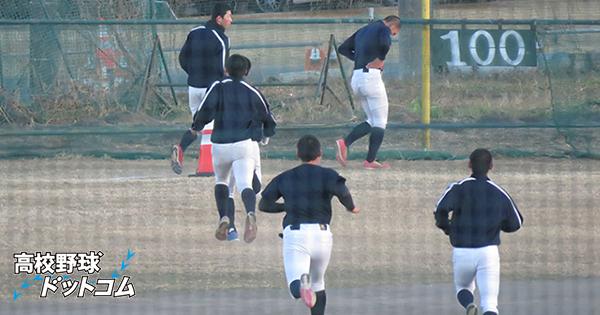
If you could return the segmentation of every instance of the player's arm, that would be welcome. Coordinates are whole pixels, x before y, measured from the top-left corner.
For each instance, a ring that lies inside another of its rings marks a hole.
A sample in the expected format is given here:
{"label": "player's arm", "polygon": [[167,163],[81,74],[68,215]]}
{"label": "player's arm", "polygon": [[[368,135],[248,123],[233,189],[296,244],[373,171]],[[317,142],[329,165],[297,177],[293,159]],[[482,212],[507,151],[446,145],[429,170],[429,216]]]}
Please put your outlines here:
{"label": "player's arm", "polygon": [[365,66],[370,69],[378,69],[383,70],[384,62],[385,61],[378,59],[380,58],[376,58],[376,59],[370,62]]}
{"label": "player's arm", "polygon": [[338,48],[338,52],[353,61],[355,61],[355,39],[356,33],[354,33],[354,34],[343,42]]}
{"label": "player's arm", "polygon": [[345,179],[341,178],[335,183],[334,190],[334,194],[342,204],[349,212],[358,213],[359,208],[355,206],[352,196],[349,190],[345,184]]}
{"label": "player's arm", "polygon": [[502,221],[501,230],[508,233],[518,231],[521,227],[523,222],[523,218],[511,197],[506,194],[507,201],[506,210],[507,214],[506,218]]}
{"label": "player's arm", "polygon": [[187,62],[189,54],[190,49],[189,38],[189,34],[188,37],[186,40],[186,41],[180,51],[179,58],[179,62],[182,69],[187,73]]}
{"label": "player's arm", "polygon": [[283,203],[277,203],[281,196],[278,187],[278,179],[277,177],[268,184],[261,194],[262,197],[259,203],[258,207],[260,211],[270,213],[278,213],[286,211]]}
{"label": "player's arm", "polygon": [[454,210],[455,197],[456,190],[453,182],[446,190],[443,195],[438,201],[435,207],[434,211],[434,215],[436,222],[436,227],[442,230],[447,234],[449,233],[450,225],[449,213]]}
{"label": "player's arm", "polygon": [[204,127],[208,123],[215,119],[215,108],[219,101],[220,97],[219,98],[220,90],[218,84],[221,82],[216,81],[210,87],[202,100],[200,104],[199,109],[194,116],[194,120],[190,129],[192,133],[201,131]]}
{"label": "player's arm", "polygon": [[276,123],[275,119],[270,111],[270,108],[268,102],[262,93],[258,90],[258,103],[255,107],[260,114],[262,118],[263,126],[263,133],[264,137],[272,137],[275,133]]}
{"label": "player's arm", "polygon": [[382,61],[384,61],[389,50],[391,46],[391,31],[388,27],[384,27],[379,31],[378,35],[379,39],[378,55],[378,59]]}

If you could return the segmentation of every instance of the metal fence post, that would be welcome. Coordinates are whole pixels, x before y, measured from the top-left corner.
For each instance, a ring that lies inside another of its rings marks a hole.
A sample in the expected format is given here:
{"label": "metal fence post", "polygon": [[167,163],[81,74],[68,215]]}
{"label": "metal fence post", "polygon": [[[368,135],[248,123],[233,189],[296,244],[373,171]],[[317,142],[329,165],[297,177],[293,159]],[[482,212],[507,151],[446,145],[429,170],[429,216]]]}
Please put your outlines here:
{"label": "metal fence post", "polygon": [[142,90],[136,111],[136,113],[140,111],[144,103],[148,87],[148,81],[150,77],[152,69],[152,65],[153,65],[157,50],[158,44],[158,37],[156,37],[154,43],[153,47],[152,52],[148,60],[146,70],[144,73],[144,77],[142,86]]}

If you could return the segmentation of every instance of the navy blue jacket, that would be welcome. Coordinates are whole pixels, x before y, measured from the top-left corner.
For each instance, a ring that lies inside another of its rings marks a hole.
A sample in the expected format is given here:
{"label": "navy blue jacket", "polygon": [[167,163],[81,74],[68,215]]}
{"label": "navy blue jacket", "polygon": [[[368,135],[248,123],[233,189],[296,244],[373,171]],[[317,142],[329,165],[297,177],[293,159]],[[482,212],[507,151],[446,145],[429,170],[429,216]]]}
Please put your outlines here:
{"label": "navy blue jacket", "polygon": [[209,20],[205,25],[193,28],[188,35],[179,55],[179,62],[181,67],[188,75],[187,85],[198,88],[206,88],[216,81],[225,78],[225,63],[230,51],[230,43],[228,38],[225,34],[225,29],[221,26]]}
{"label": "navy blue jacket", "polygon": [[[509,232],[517,231],[521,227],[523,219],[511,197],[501,188],[490,180],[484,175],[474,175],[457,183],[452,183],[438,201],[434,211],[436,226],[449,235],[451,244],[455,247],[477,248],[492,245],[500,245],[500,231]],[[448,219],[451,211],[452,217]]]}
{"label": "navy blue jacket", "polygon": [[[302,164],[275,177],[262,192],[262,197],[259,203],[259,210],[266,212],[274,213],[286,211],[286,215],[283,220],[283,227],[292,224],[313,223],[330,224],[332,213],[331,200],[335,194],[348,211],[355,210],[352,197],[345,184],[345,179],[332,169],[310,164]],[[282,196],[285,203],[275,203]]]}
{"label": "navy blue jacket", "polygon": [[191,130],[200,131],[208,123],[214,120],[214,127],[211,138],[212,143],[232,143],[248,139],[259,142],[263,136],[270,137],[275,134],[276,122],[270,111],[268,103],[260,91],[241,79],[231,78],[226,78],[221,81],[217,81],[212,84],[200,104],[200,108],[195,115]]}
{"label": "navy blue jacket", "polygon": [[355,65],[354,69],[363,69],[369,63],[378,58],[383,61],[389,51],[391,44],[391,29],[385,25],[383,21],[379,20],[361,28],[339,46],[338,51],[341,54],[354,61]]}

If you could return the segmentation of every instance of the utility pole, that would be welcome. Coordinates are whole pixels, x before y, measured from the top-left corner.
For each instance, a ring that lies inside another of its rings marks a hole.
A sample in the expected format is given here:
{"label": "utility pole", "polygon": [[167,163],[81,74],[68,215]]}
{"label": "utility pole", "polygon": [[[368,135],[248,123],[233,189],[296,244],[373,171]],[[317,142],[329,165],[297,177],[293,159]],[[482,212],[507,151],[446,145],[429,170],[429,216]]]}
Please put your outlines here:
{"label": "utility pole", "polygon": [[[422,54],[421,50],[422,44],[422,29],[420,25],[414,24],[407,25],[403,23],[401,31],[398,34],[398,39],[400,59],[399,78],[404,79],[416,79],[420,77],[421,71],[421,58]],[[401,20],[406,18],[413,19],[418,19],[422,18],[421,8],[422,0],[399,0],[399,10],[398,15]]]}

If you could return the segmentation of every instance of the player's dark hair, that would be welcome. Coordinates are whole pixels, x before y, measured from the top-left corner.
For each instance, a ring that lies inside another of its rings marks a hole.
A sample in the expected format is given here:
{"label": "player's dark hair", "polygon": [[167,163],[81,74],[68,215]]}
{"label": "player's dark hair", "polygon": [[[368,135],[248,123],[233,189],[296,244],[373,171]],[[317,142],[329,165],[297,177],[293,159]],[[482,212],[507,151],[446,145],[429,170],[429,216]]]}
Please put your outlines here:
{"label": "player's dark hair", "polygon": [[224,17],[227,13],[227,12],[232,10],[230,6],[228,4],[224,3],[217,3],[213,8],[212,10],[211,19],[215,23],[218,16]]}
{"label": "player's dark hair", "polygon": [[251,63],[250,59],[244,56],[245,60],[246,58],[247,64],[247,72],[249,72],[251,68]]}
{"label": "player's dark hair", "polygon": [[473,174],[478,175],[483,175],[487,174],[490,169],[492,162],[492,154],[486,149],[477,149],[471,153],[470,158],[471,167]]}
{"label": "player's dark hair", "polygon": [[298,141],[297,146],[297,151],[298,155],[303,162],[307,162],[315,160],[319,157],[321,150],[320,142],[315,136],[311,135],[305,135]]}
{"label": "player's dark hair", "polygon": [[401,27],[401,21],[399,17],[395,15],[390,15],[382,20],[388,23],[396,23],[398,29],[402,28]]}
{"label": "player's dark hair", "polygon": [[249,70],[249,60],[247,57],[237,54],[233,54],[227,59],[226,64],[226,68],[227,72],[230,77],[239,79],[243,77]]}

